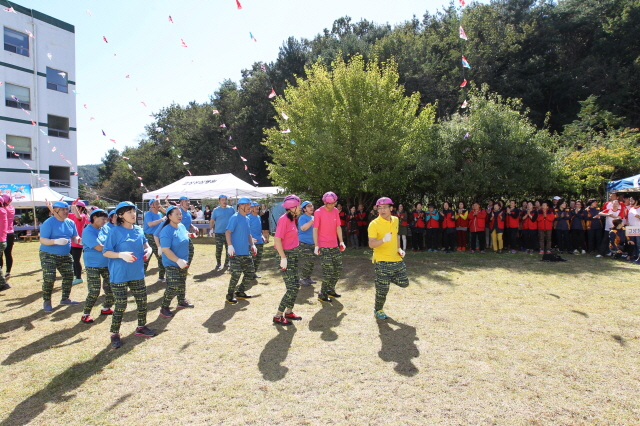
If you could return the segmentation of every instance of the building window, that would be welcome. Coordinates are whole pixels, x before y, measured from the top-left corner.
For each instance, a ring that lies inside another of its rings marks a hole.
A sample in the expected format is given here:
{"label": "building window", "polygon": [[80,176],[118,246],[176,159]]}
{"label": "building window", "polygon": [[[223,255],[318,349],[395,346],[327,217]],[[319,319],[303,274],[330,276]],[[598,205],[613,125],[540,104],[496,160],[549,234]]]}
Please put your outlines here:
{"label": "building window", "polygon": [[56,116],[52,115],[48,115],[48,135],[51,136],[63,138],[69,138],[69,118]]}
{"label": "building window", "polygon": [[47,67],[46,70],[47,88],[53,90],[59,91],[64,93],[68,93],[68,75],[66,72]]}
{"label": "building window", "polygon": [[29,37],[25,34],[4,27],[4,50],[15,53],[25,56],[29,57]]}
{"label": "building window", "polygon": [[28,88],[7,83],[5,87],[5,105],[9,107],[17,108],[21,108],[25,110],[30,110],[30,89]]}
{"label": "building window", "polygon": [[70,188],[70,167],[49,166],[49,183],[50,187],[65,188]]}
{"label": "building window", "polygon": [[31,160],[31,139],[26,137],[21,137],[17,136],[7,135],[6,145],[7,153],[7,158],[11,158],[27,160]]}

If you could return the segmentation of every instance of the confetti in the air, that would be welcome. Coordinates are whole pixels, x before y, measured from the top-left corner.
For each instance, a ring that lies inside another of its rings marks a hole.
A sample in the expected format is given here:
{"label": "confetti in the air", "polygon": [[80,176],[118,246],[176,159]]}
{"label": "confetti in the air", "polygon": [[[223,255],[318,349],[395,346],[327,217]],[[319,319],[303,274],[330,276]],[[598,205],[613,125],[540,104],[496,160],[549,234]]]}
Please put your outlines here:
{"label": "confetti in the air", "polygon": [[465,87],[467,85],[467,81],[465,78],[462,83],[460,85],[461,88]]}
{"label": "confetti in the air", "polygon": [[213,112],[212,110],[213,115],[218,114],[220,114],[219,111],[214,109]]}
{"label": "confetti in the air", "polygon": [[237,9],[240,10],[242,9],[242,6],[239,0],[236,0]]}
{"label": "confetti in the air", "polygon": [[275,97],[276,96],[277,96],[275,91],[272,87],[272,89],[268,97],[271,98]]}
{"label": "confetti in the air", "polygon": [[461,108],[467,108],[468,105],[466,100],[462,103]]}
{"label": "confetti in the air", "polygon": [[51,53],[47,53],[47,56],[49,60],[52,60],[52,54]]}
{"label": "confetti in the air", "polygon": [[181,43],[181,46],[186,48],[188,47],[184,40],[182,39],[180,39]]}
{"label": "confetti in the air", "polygon": [[465,56],[462,56],[462,66],[466,68],[471,68]]}
{"label": "confetti in the air", "polygon": [[467,36],[462,26],[460,26],[459,29],[459,36],[461,39],[468,40]]}
{"label": "confetti in the air", "polygon": [[289,129],[287,129],[281,132],[283,134],[291,133],[291,130]]}
{"label": "confetti in the air", "polygon": [[173,20],[170,14],[168,17],[169,22],[172,24],[175,22]]}
{"label": "confetti in the air", "polygon": [[30,31],[26,30],[25,31],[29,36],[31,38],[35,38],[35,36]]}
{"label": "confetti in the air", "polygon": [[108,41],[106,37],[107,36],[103,36],[103,41],[104,39],[105,43],[108,43]]}
{"label": "confetti in the air", "polygon": [[90,16],[92,16],[92,13],[87,9],[85,12]]}
{"label": "confetti in the air", "polygon": [[286,120],[290,119],[289,118],[286,113],[283,112],[281,113],[283,118]]}

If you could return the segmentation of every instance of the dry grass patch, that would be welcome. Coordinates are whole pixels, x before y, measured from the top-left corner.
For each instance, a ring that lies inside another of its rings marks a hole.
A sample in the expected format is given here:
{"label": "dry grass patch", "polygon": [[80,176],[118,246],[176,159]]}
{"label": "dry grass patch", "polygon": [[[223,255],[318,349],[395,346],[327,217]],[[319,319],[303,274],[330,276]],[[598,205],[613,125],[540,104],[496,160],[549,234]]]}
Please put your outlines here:
{"label": "dry grass patch", "polygon": [[[302,287],[295,311],[304,318],[290,329],[272,325],[271,318],[285,289],[271,248],[267,248],[261,280],[249,291],[258,297],[232,306],[224,303],[229,274],[213,272],[214,246],[199,238],[192,273],[187,282],[187,296],[197,308],[180,312],[171,320],[157,316],[165,284],[156,282],[156,268],[148,278],[149,326],[161,333],[153,339],[135,338],[135,304],[131,298],[122,328],[124,346],[117,350],[108,349],[110,318],[100,318],[92,325],[79,323],[82,307],[56,307],[51,315],[42,312],[37,244],[16,243],[13,288],[0,294],[0,425],[105,425],[118,424],[269,425],[281,422],[298,425],[552,424],[638,424],[640,409],[638,267],[604,259],[572,255],[566,263],[541,263],[535,255],[407,254],[411,286],[405,290],[392,286],[385,309],[392,319],[382,323],[373,317],[373,266],[368,253],[347,252],[343,277],[337,287],[344,297],[330,305],[320,305],[312,287]],[[84,301],[86,286],[74,286],[71,298]],[[58,280],[53,305],[60,296]]]}

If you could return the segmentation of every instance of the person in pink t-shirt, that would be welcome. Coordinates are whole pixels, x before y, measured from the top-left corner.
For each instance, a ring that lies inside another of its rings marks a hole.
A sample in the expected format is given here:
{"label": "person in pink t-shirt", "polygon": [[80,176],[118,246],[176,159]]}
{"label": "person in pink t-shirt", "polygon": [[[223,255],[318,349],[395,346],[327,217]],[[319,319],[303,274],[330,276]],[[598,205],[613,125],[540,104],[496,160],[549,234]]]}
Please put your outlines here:
{"label": "person in pink t-shirt", "polygon": [[342,229],[340,225],[339,213],[335,206],[338,199],[337,195],[332,192],[326,192],[322,198],[324,206],[316,210],[314,214],[314,222],[313,237],[315,246],[314,253],[321,256],[321,263],[323,274],[321,290],[318,295],[318,300],[325,302],[332,302],[330,297],[337,298],[342,295],[335,293],[335,287],[342,271],[342,252],[346,247],[343,241]]}
{"label": "person in pink t-shirt", "polygon": [[10,277],[13,263],[12,250],[15,239],[14,229],[15,213],[15,208],[11,204],[12,200],[12,196],[8,194],[3,194],[2,196],[5,202],[5,209],[7,213],[7,231],[6,248],[4,252],[4,256],[0,256],[0,269],[4,267],[3,258],[6,259],[6,271],[5,278],[7,281]]}
{"label": "person in pink t-shirt", "polygon": [[295,195],[288,195],[284,200],[282,206],[286,209],[286,213],[279,218],[274,239],[274,245],[280,257],[280,266],[286,288],[286,292],[282,298],[276,314],[273,319],[273,323],[284,325],[290,325],[292,320],[299,320],[303,319],[292,311],[300,286],[298,274],[299,244],[297,222],[296,224],[297,217],[301,214],[300,203],[300,198]]}
{"label": "person in pink t-shirt", "polygon": [[[76,201],[71,205],[72,211],[68,216],[74,223],[76,227],[78,235],[81,239],[85,226],[90,223],[87,213],[87,211],[85,203],[81,201]],[[71,285],[75,285],[83,283],[82,276],[82,266],[81,261],[83,249],[83,246],[72,242],[71,247],[71,254],[73,258],[74,279]]]}
{"label": "person in pink t-shirt", "polygon": [[[6,247],[7,227],[7,212],[5,208],[5,199],[2,197],[0,197],[0,257],[4,251]],[[0,290],[5,290],[11,288],[6,282],[3,274],[0,268]]]}

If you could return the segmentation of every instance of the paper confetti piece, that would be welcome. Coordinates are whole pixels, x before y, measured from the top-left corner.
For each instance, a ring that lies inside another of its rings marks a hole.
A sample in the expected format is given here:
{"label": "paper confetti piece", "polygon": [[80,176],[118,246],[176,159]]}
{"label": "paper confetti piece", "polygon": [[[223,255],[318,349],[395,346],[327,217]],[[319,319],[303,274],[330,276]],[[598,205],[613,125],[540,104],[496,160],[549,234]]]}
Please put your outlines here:
{"label": "paper confetti piece", "polygon": [[251,181],[256,185],[259,185],[257,184],[259,183],[254,180]]}
{"label": "paper confetti piece", "polygon": [[467,83],[467,81],[465,78],[462,83],[460,85],[461,88],[466,87]]}
{"label": "paper confetti piece", "polygon": [[30,38],[34,38],[35,40],[35,37],[30,31],[26,30],[25,31],[29,36]]}
{"label": "paper confetti piece", "polygon": [[180,39],[181,43],[181,46],[186,48],[188,47],[184,40],[182,39]]}
{"label": "paper confetti piece", "polygon": [[130,77],[130,75],[126,75],[125,78],[129,79]]}
{"label": "paper confetti piece", "polygon": [[51,53],[47,53],[47,56],[49,60],[52,60],[52,54]]}
{"label": "paper confetti piece", "polygon": [[172,24],[175,22],[173,20],[170,14],[168,17],[169,22]]}
{"label": "paper confetti piece", "polygon": [[114,139],[110,139],[110,141],[114,143],[115,145],[116,143],[116,141]]}
{"label": "paper confetti piece", "polygon": [[264,64],[260,64],[260,66],[262,70],[262,71],[266,71],[266,68]]}
{"label": "paper confetti piece", "polygon": [[295,140],[292,139],[290,142],[291,144],[296,145]]}
{"label": "paper confetti piece", "polygon": [[57,74],[60,75],[64,78],[66,77],[66,73],[65,72],[61,72]]}
{"label": "paper confetti piece", "polygon": [[103,129],[102,131],[101,129],[103,136],[106,136],[106,134]]}
{"label": "paper confetti piece", "polygon": [[52,152],[55,152],[57,148],[55,146],[52,148]]}
{"label": "paper confetti piece", "polygon": [[141,101],[141,102],[145,108],[147,106],[146,103]]}
{"label": "paper confetti piece", "polygon": [[240,10],[242,9],[242,6],[240,2],[238,1],[240,0],[236,0],[237,9]]}
{"label": "paper confetti piece", "polygon": [[220,114],[219,111],[214,109],[212,112],[213,115]]}
{"label": "paper confetti piece", "polygon": [[129,158],[125,156],[122,156],[123,159],[129,160]]}
{"label": "paper confetti piece", "polygon": [[31,119],[31,124],[35,126],[36,124],[36,122],[32,120]]}
{"label": "paper confetti piece", "polygon": [[192,176],[191,172],[188,170],[186,171],[188,172],[190,176]]}
{"label": "paper confetti piece", "polygon": [[467,108],[468,105],[466,100],[462,103],[461,108]]}
{"label": "paper confetti piece", "polygon": [[247,159],[241,156],[240,155],[241,160],[245,162],[247,161]]}
{"label": "paper confetti piece", "polygon": [[11,145],[8,145],[7,143],[7,147],[11,149],[14,149],[15,147]]}
{"label": "paper confetti piece", "polygon": [[255,42],[257,42],[257,40],[250,31],[250,38]]}
{"label": "paper confetti piece", "polygon": [[90,121],[92,121],[96,119],[94,117],[90,117]]}
{"label": "paper confetti piece", "polygon": [[249,173],[250,176],[254,176],[255,178],[256,175],[252,173]]}
{"label": "paper confetti piece", "polygon": [[47,131],[46,133],[43,129],[40,129],[40,130],[42,134],[47,135]]}
{"label": "paper confetti piece", "polygon": [[107,36],[103,36],[103,41],[104,39],[105,43],[108,43],[108,41],[106,37]]}
{"label": "paper confetti piece", "polygon": [[155,130],[159,132],[162,132],[163,130],[163,128],[161,127],[156,127],[156,128]]}
{"label": "paper confetti piece", "polygon": [[131,169],[132,169],[132,166],[129,164],[127,164],[128,168]]}
{"label": "paper confetti piece", "polygon": [[27,111],[22,108],[21,108],[23,112],[24,112],[28,115],[30,115],[30,112]]}
{"label": "paper confetti piece", "polygon": [[275,97],[276,96],[277,96],[275,91],[272,87],[272,89],[268,97],[271,98]]}
{"label": "paper confetti piece", "polygon": [[462,66],[467,68],[471,68],[465,56],[462,56]]}
{"label": "paper confetti piece", "polygon": [[465,0],[459,0],[461,7],[465,7],[466,3],[465,4]]}
{"label": "paper confetti piece", "polygon": [[8,7],[10,8],[4,8],[3,10],[6,12],[12,12],[17,14],[17,13],[14,9],[13,7]]}
{"label": "paper confetti piece", "polygon": [[244,167],[245,171],[249,169],[248,168],[246,164]]}
{"label": "paper confetti piece", "polygon": [[87,106],[87,104],[85,104],[82,106],[86,109],[88,109]]}
{"label": "paper confetti piece", "polygon": [[75,90],[73,90],[74,95],[78,95],[78,92]]}
{"label": "paper confetti piece", "polygon": [[291,133],[291,131],[289,128],[281,132],[283,134]]}
{"label": "paper confetti piece", "polygon": [[189,162],[183,162],[183,165],[189,165]]}
{"label": "paper confetti piece", "polygon": [[281,113],[283,118],[286,120],[290,119],[289,118],[286,114],[286,113],[283,112]]}
{"label": "paper confetti piece", "polygon": [[219,126],[219,127],[224,128],[226,128],[226,126],[224,123]]}
{"label": "paper confetti piece", "polygon": [[229,136],[228,139],[228,141],[231,141],[232,140],[232,136]]}
{"label": "paper confetti piece", "polygon": [[466,134],[465,132],[464,139],[468,139],[466,138],[470,137],[470,133],[468,131]]}
{"label": "paper confetti piece", "polygon": [[234,150],[237,150],[237,147],[235,146],[231,148]]}
{"label": "paper confetti piece", "polygon": [[87,9],[85,12],[90,16],[92,16],[92,13]]}

